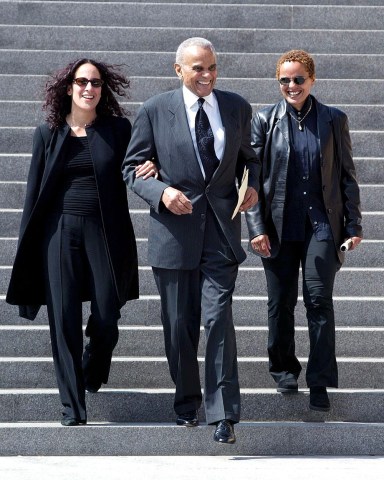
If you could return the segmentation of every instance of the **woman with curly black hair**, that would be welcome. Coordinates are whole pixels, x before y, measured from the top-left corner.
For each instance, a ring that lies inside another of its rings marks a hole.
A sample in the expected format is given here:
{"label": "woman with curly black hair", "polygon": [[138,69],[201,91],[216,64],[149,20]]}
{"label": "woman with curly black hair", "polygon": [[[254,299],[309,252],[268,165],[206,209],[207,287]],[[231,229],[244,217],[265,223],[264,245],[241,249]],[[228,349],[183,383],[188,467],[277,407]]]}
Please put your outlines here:
{"label": "woman with curly black hair", "polygon": [[[131,135],[131,124],[114,96],[125,96],[130,81],[114,66],[88,59],[80,59],[54,74],[46,85],[44,109],[47,113],[45,123],[36,129],[33,140],[33,149],[18,245],[6,302],[19,306],[20,316],[33,320],[42,305],[47,305],[53,355],[56,374],[63,411],[62,424],[69,427],[87,422],[85,391],[95,392],[108,380],[113,350],[118,340],[118,321],[121,307],[129,300],[138,298],[138,268],[135,238],[128,208],[126,188],[122,179],[121,166]],[[90,301],[91,314],[85,331],[89,341],[83,353],[82,301]],[[149,161],[138,167],[137,175],[146,177],[157,174],[156,166]]]}

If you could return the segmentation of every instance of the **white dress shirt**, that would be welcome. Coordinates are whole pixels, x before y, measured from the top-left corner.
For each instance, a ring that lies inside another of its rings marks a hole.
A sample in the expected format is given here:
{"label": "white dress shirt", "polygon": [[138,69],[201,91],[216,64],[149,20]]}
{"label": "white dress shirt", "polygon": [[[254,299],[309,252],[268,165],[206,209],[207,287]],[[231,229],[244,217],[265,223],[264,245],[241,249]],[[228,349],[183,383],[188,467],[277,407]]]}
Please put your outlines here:
{"label": "white dress shirt", "polygon": [[[219,161],[221,161],[223,155],[225,144],[225,132],[222,123],[217,100],[214,94],[211,92],[207,97],[201,97],[205,100],[203,107],[208,117],[214,137],[214,146],[216,155]],[[195,131],[195,118],[199,107],[198,102],[199,97],[192,92],[187,87],[183,86],[183,97],[189,126],[194,147],[202,173],[205,179],[205,173],[198,150]]]}

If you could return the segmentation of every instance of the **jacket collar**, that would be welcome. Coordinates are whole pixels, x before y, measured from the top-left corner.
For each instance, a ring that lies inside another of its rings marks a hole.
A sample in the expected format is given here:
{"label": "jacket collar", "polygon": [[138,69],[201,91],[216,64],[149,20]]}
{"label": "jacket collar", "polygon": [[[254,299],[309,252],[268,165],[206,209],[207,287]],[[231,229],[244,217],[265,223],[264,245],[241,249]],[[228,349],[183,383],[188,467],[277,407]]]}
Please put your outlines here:
{"label": "jacket collar", "polygon": [[[332,132],[332,118],[330,114],[330,108],[316,100],[315,96],[311,96],[316,108],[319,140],[320,146],[321,164],[324,165],[324,158],[327,158],[327,154],[326,149],[328,145],[328,141]],[[282,133],[289,146],[289,126],[286,100],[282,100],[276,105],[274,115],[276,126]]]}
{"label": "jacket collar", "polygon": [[[183,92],[182,87],[171,92],[171,97],[169,101],[168,109],[170,126],[179,143],[181,138],[185,138],[184,143],[185,156],[192,158],[196,156],[191,137],[184,104]],[[216,97],[225,134],[225,145],[223,157],[217,170],[221,169],[227,160],[233,158],[227,154],[230,150],[232,143],[232,137],[238,130],[237,119],[233,100],[220,90],[214,89],[213,92]],[[188,168],[193,169],[192,175],[196,176],[200,172],[202,182],[204,179],[196,158],[196,162],[188,162]],[[217,171],[213,174],[212,181],[216,177]],[[182,130],[185,135],[179,135]]]}

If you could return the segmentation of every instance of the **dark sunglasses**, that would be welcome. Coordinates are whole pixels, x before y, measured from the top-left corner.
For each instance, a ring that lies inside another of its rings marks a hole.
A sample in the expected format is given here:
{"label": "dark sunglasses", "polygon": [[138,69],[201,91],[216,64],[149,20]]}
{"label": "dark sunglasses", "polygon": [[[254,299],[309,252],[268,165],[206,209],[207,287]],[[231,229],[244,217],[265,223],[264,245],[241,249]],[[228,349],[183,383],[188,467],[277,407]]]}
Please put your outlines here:
{"label": "dark sunglasses", "polygon": [[289,85],[291,81],[292,80],[295,84],[300,85],[304,84],[307,78],[306,78],[302,76],[298,76],[296,77],[291,78],[287,77],[283,77],[278,80],[281,85]]}
{"label": "dark sunglasses", "polygon": [[87,86],[88,83],[91,83],[92,87],[99,88],[103,85],[104,81],[101,79],[88,79],[84,77],[78,77],[80,78],[75,78],[73,81],[74,84],[75,82],[78,86],[83,87]]}

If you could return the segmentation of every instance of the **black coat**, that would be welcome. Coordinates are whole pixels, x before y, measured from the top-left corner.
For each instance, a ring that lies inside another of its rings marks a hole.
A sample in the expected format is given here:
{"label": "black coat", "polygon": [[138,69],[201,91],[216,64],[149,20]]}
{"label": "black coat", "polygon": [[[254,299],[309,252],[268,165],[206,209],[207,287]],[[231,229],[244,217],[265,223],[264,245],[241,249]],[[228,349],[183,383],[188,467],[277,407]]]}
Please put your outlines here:
{"label": "black coat", "polygon": [[[34,320],[40,306],[46,303],[43,273],[43,252],[42,252],[44,225],[48,208],[51,205],[59,184],[62,169],[65,164],[65,152],[71,130],[68,125],[52,130],[45,124],[36,128],[34,135],[32,157],[28,179],[26,196],[21,223],[18,246],[6,299],[8,303],[20,306],[20,315]],[[116,289],[121,307],[128,300],[138,298],[138,264],[135,237],[128,209],[126,186],[122,179],[121,166],[131,135],[131,125],[128,119],[117,117],[100,118],[86,130],[98,189],[102,221]],[[89,293],[85,291],[83,301],[90,300]]]}
{"label": "black coat", "polygon": [[[344,260],[344,254],[338,249],[346,238],[362,235],[359,188],[356,179],[347,116],[338,109],[326,106],[318,102],[312,97],[316,105],[320,154],[323,200],[331,228],[335,245],[340,261]],[[252,144],[258,158],[262,163],[259,199],[258,204],[247,212],[246,216],[250,238],[263,234],[269,235],[271,243],[271,257],[276,256],[280,247],[283,223],[288,164],[290,155],[289,122],[286,107],[286,103],[283,99],[278,104],[264,108],[255,115],[252,121]]]}

